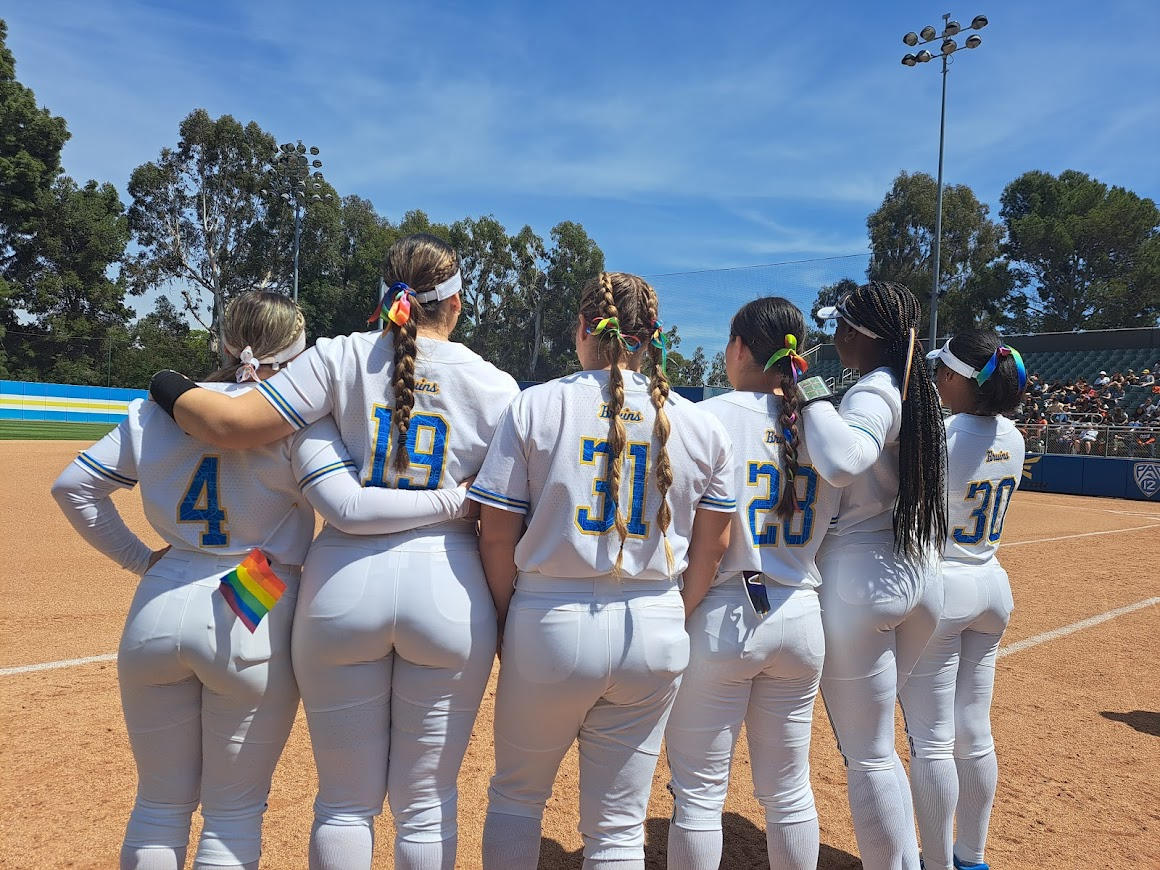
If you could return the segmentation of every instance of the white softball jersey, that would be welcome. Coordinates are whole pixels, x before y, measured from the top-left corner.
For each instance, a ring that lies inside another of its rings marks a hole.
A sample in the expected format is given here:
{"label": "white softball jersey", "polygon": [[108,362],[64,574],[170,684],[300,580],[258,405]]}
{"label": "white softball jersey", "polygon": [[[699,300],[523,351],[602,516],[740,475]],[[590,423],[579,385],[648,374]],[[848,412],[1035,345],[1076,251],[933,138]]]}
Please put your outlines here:
{"label": "white softball jersey", "polygon": [[837,536],[868,532],[893,532],[893,511],[899,488],[899,442],[902,412],[901,393],[897,379],[890,369],[883,367],[868,373],[846,392],[836,412],[827,402],[817,402],[804,409],[805,429],[813,449],[811,453],[814,468],[824,480],[842,489],[838,515],[832,521],[828,535]]}
{"label": "white softball jersey", "polygon": [[322,339],[286,367],[256,388],[296,430],[328,414],[333,416],[364,485],[402,489],[452,489],[479,470],[502,412],[519,391],[516,381],[461,344],[418,337],[415,370],[415,399],[407,439],[410,468],[400,475],[394,469],[394,332],[373,332]]}
{"label": "white softball jersey", "polygon": [[958,414],[946,419],[948,467],[947,481],[949,498],[948,529],[944,559],[953,563],[982,564],[994,558],[1000,544],[1006,513],[1013,494],[1020,484],[1025,454],[1025,442],[1008,418]]}
{"label": "white softball jersey", "polygon": [[[314,508],[302,497],[291,459],[292,439],[285,439],[250,450],[225,450],[205,444],[184,433],[154,402],[137,399],[129,404],[128,415],[113,431],[78,456],[75,463],[92,475],[125,489],[139,484],[146,518],[168,545],[180,550],[197,550],[241,557],[259,546],[272,562],[301,566],[314,533]],[[208,383],[201,386],[226,393],[239,393],[252,387],[248,385]],[[88,540],[91,534],[76,524],[81,519],[68,512],[69,518]],[[122,565],[144,572],[144,566],[119,558]],[[136,550],[145,546],[138,540]]]}
{"label": "white softball jersey", "polygon": [[817,588],[821,580],[814,559],[833,518],[838,512],[840,491],[824,480],[812,466],[803,424],[798,426],[798,471],[793,481],[800,508],[789,520],[782,520],[776,513],[783,477],[783,437],[779,424],[782,399],[772,394],[737,391],[703,401],[699,406],[720,420],[731,437],[734,455],[733,477],[738,506],[733,519],[730,542],[714,582],[714,586],[742,571],[759,571],[784,586]]}
{"label": "white softball jersey", "polygon": [[[594,577],[612,573],[621,544],[614,527],[614,506],[605,483],[609,428],[608,371],[586,371],[527,389],[512,404],[501,423],[481,471],[469,491],[469,498],[494,507],[529,515],[529,524],[514,553],[520,571],[564,578]],[[666,447],[675,480],[667,495],[673,519],[668,536],[674,559],[672,575],[668,568],[664,544],[655,522],[659,499],[654,468],[659,445],[653,436],[655,413],[646,376],[624,371],[625,402],[620,414],[627,431],[618,504],[629,528],[623,551],[622,574],[640,580],[662,580],[683,573],[696,509],[735,512],[731,445],[723,424],[674,393],[665,408],[672,429]]]}

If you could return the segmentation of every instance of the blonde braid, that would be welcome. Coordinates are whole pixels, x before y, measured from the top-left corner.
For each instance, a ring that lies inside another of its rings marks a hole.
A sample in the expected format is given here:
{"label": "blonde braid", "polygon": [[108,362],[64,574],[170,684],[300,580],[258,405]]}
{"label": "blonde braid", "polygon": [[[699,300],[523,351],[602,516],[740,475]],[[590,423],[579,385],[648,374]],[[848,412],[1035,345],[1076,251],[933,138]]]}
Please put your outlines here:
{"label": "blonde braid", "polygon": [[[623,377],[620,367],[622,345],[617,335],[610,335],[607,345],[610,364],[609,383],[610,400],[609,404],[610,428],[608,439],[607,470],[606,482],[608,490],[607,497],[613,499],[615,528],[621,540],[613,574],[619,576],[622,569],[624,545],[628,535],[627,523],[620,507],[620,491],[623,457],[627,439],[627,430],[620,415],[625,401]],[[600,308],[600,317],[618,318],[618,310],[615,302],[612,274],[607,272],[601,272],[599,279],[601,293]]]}
{"label": "blonde braid", "polygon": [[[667,535],[672,516],[667,500],[667,494],[674,480],[672,467],[666,446],[671,430],[665,407],[670,391],[670,385],[662,365],[662,349],[650,343],[648,351],[653,369],[650,381],[650,393],[655,412],[653,435],[659,445],[655,465],[660,504],[655,518],[664,542],[668,572],[672,573],[675,559]],[[659,307],[655,291],[650,285],[642,282],[649,328],[658,323]]]}

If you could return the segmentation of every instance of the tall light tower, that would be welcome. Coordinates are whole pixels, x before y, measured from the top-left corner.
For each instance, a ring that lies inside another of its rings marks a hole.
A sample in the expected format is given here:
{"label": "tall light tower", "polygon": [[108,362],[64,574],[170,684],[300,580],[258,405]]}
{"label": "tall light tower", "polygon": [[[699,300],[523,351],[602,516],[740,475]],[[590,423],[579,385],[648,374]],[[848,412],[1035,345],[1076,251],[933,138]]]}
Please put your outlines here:
{"label": "tall light tower", "polygon": [[293,207],[294,217],[293,267],[293,287],[292,298],[296,303],[298,298],[300,244],[303,214],[307,203],[333,199],[333,193],[323,193],[323,176],[320,170],[323,164],[319,158],[320,150],[317,146],[306,147],[300,140],[295,144],[282,144],[272,161],[273,186],[282,200]]}
{"label": "tall light tower", "polygon": [[[942,33],[938,33],[933,26],[926,26],[919,33],[909,32],[902,39],[908,47],[918,47],[941,40],[939,55],[935,55],[926,49],[906,54],[901,61],[904,66],[911,67],[929,62],[936,57],[942,58],[942,97],[941,101],[936,216],[933,256],[933,280],[930,311],[930,348],[936,347],[937,335],[937,322],[941,261],[941,235],[943,184],[943,169],[948,61],[959,47],[954,37],[962,33],[962,25],[948,14],[943,14],[944,26]],[[976,15],[971,23],[969,30],[978,31],[987,26],[988,20],[984,15]],[[983,42],[977,33],[973,33],[965,39],[965,48],[976,49]]]}

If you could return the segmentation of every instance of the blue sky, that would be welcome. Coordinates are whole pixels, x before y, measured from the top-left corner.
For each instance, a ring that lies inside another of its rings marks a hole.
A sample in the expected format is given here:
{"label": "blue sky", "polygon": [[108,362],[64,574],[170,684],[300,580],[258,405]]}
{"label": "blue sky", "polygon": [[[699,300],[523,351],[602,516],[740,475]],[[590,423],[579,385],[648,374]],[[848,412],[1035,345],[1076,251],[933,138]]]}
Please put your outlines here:
{"label": "blue sky", "polygon": [[814,261],[778,270],[743,270],[715,275],[712,281],[658,279],[666,321],[678,323],[686,345],[718,350],[729,315],[744,301],[766,291],[790,293],[808,306],[819,283],[862,272],[867,245],[865,223],[899,170],[936,172],[940,78],[936,63],[905,69],[901,36],[951,12],[965,24],[978,12],[991,18],[980,49],[957,56],[948,83],[946,181],[967,184],[996,212],[1003,185],[1027,169],[1077,169],[1160,201],[1160,53],[1154,49],[1160,10],[1154,0],[979,3],[956,8],[924,2],[858,3],[457,2],[157,2],[126,0],[19,0],[4,10],[19,79],[70,126],[64,166],[74,178],[112,181],[123,193],[131,170],[176,142],[178,122],[195,107],[256,122],[283,141],[298,139],[321,147],[327,178],[341,193],[366,196],[389,218],[419,207],[441,222],[491,212],[513,232],[527,222],[544,236],[560,220],[580,221],[606,252],[608,268],[651,275],[803,260]]}

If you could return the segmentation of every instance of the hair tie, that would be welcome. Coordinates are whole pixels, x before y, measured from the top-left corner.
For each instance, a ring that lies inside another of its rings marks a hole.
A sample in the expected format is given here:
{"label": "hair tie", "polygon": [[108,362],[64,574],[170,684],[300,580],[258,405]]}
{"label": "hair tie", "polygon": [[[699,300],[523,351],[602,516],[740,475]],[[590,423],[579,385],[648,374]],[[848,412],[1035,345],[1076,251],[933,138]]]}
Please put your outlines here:
{"label": "hair tie", "polygon": [[403,326],[409,321],[411,313],[411,302],[409,297],[418,298],[414,290],[404,282],[397,282],[385,290],[382,295],[378,306],[367,321],[368,324],[384,319],[383,310],[388,299],[393,296],[393,302],[384,318],[398,326]]}
{"label": "hair tie", "polygon": [[663,330],[663,326],[662,322],[658,320],[654,320],[652,327],[653,331],[650,343],[653,346],[661,350],[661,372],[667,376],[667,363],[668,341]]}
{"label": "hair tie", "polygon": [[995,373],[1001,357],[1012,356],[1016,363],[1018,383],[1020,393],[1024,390],[1027,379],[1026,367],[1019,352],[1015,349],[1000,343],[990,359],[976,377],[977,383],[981,386]]}
{"label": "hair tie", "polygon": [[236,372],[236,382],[243,383],[247,381],[260,382],[261,380],[258,374],[258,367],[259,363],[256,362],[252,351],[252,347],[247,345],[239,355],[240,364]]}
{"label": "hair tie", "polygon": [[805,358],[797,354],[797,337],[788,333],[784,338],[784,347],[773,354],[765,365],[763,371],[768,371],[775,363],[784,358],[789,358],[793,383],[797,383],[801,374],[805,373],[808,369],[808,363]]}
{"label": "hair tie", "polygon": [[606,333],[618,341],[628,353],[635,353],[640,350],[642,343],[641,338],[630,335],[626,336],[621,332],[618,317],[605,317],[599,319],[587,327],[587,333],[595,335],[601,335]]}
{"label": "hair tie", "polygon": [[907,401],[908,389],[914,355],[915,344],[917,340],[915,328],[911,327],[909,331],[908,347],[901,396],[902,401]]}

